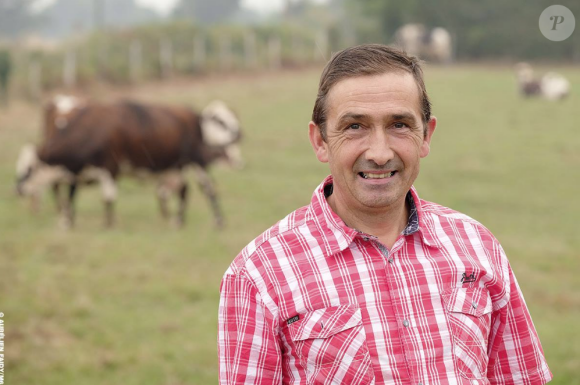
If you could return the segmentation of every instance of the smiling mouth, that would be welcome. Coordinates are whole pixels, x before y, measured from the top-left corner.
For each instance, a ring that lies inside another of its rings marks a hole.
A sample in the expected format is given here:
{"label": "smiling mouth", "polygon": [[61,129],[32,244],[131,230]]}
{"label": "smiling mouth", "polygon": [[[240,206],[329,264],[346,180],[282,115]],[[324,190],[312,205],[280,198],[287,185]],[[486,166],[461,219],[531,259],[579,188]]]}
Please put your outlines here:
{"label": "smiling mouth", "polygon": [[358,175],[365,179],[383,179],[392,177],[398,171],[393,171],[389,172],[380,174],[374,173],[369,173],[359,172]]}

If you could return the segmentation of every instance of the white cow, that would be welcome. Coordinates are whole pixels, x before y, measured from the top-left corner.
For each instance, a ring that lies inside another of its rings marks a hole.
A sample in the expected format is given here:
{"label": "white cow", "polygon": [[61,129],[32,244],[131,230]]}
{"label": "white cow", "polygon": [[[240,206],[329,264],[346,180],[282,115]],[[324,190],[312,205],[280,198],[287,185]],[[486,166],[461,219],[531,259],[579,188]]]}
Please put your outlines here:
{"label": "white cow", "polygon": [[515,68],[518,85],[521,95],[525,97],[539,96],[552,101],[564,99],[570,94],[570,83],[566,78],[559,74],[552,72],[548,72],[539,79],[535,77],[533,69],[529,63],[523,62],[516,64]]}
{"label": "white cow", "polygon": [[395,43],[409,54],[427,60],[439,63],[448,63],[452,61],[453,54],[452,47],[452,41],[450,33],[445,29],[441,27],[437,27],[431,30],[427,30],[423,24],[406,24],[397,30],[395,34]]}

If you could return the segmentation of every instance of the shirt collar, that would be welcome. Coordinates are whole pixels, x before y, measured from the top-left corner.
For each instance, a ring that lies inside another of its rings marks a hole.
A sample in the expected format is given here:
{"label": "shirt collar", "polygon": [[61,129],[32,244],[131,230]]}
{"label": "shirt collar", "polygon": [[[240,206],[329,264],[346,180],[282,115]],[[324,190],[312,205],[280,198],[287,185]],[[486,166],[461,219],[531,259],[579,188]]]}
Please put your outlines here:
{"label": "shirt collar", "polygon": [[[323,231],[322,236],[326,238],[326,243],[330,255],[343,250],[347,248],[357,236],[364,236],[364,234],[354,229],[347,226],[344,222],[332,209],[329,205],[326,198],[325,191],[329,190],[329,185],[332,185],[333,179],[330,175],[317,187],[313,194],[310,206],[311,214],[318,223]],[[408,223],[402,235],[410,235],[414,233],[419,232],[424,243],[430,246],[440,248],[441,244],[436,238],[432,226],[426,222],[425,214],[422,209],[421,201],[413,185],[405,198],[411,207]]]}

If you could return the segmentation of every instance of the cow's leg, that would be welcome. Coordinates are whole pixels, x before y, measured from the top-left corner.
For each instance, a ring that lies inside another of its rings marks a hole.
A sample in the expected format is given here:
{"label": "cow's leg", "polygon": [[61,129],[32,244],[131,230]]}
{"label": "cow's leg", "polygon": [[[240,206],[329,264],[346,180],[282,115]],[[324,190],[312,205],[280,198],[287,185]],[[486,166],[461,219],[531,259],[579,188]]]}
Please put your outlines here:
{"label": "cow's leg", "polygon": [[163,218],[167,220],[169,218],[168,201],[170,191],[162,179],[158,184],[157,191],[157,197],[158,199],[160,212]]}
{"label": "cow's leg", "polygon": [[224,222],[220,207],[218,201],[216,190],[210,177],[206,170],[200,166],[196,166],[195,171],[199,184],[203,192],[207,197],[210,201],[211,206],[213,211],[215,221],[218,228],[223,228]]}
{"label": "cow's leg", "polygon": [[52,185],[52,190],[57,212],[61,212],[63,208],[63,204],[60,192],[60,183],[55,181]]}
{"label": "cow's leg", "polygon": [[30,209],[33,215],[37,215],[40,211],[41,195],[39,192],[35,192],[31,194],[30,195],[29,199],[30,205]]}
{"label": "cow's leg", "polygon": [[117,195],[117,187],[116,182],[111,172],[106,169],[101,169],[98,174],[98,178],[100,183],[102,193],[105,206],[105,227],[109,228],[114,225],[114,203],[116,199]]}
{"label": "cow's leg", "polygon": [[184,178],[178,193],[179,200],[179,204],[177,220],[177,224],[180,228],[185,224],[185,217],[187,205],[188,193],[189,188],[187,182]]}
{"label": "cow's leg", "polygon": [[77,182],[72,182],[69,186],[68,194],[62,203],[60,212],[61,214],[61,226],[65,229],[69,229],[74,227],[75,215],[75,204],[74,202],[76,194],[77,188]]}

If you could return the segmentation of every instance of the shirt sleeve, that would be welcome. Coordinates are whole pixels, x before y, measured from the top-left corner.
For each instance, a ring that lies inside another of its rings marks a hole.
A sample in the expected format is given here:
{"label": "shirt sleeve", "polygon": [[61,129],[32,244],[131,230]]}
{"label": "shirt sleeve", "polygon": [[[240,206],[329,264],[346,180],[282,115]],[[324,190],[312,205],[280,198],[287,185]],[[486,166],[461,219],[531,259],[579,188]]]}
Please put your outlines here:
{"label": "shirt sleeve", "polygon": [[280,344],[278,340],[277,327],[271,312],[265,306],[255,285],[243,275],[226,275],[221,283],[218,326],[219,385],[244,384],[281,384],[282,378]]}
{"label": "shirt sleeve", "polygon": [[492,314],[492,327],[488,344],[489,357],[488,372],[488,378],[491,384],[515,384],[538,385],[544,384],[552,380],[552,375],[547,365],[539,339],[515,276],[503,251],[500,246],[501,259],[507,266],[509,282],[505,282],[509,288],[509,299],[506,305]]}

